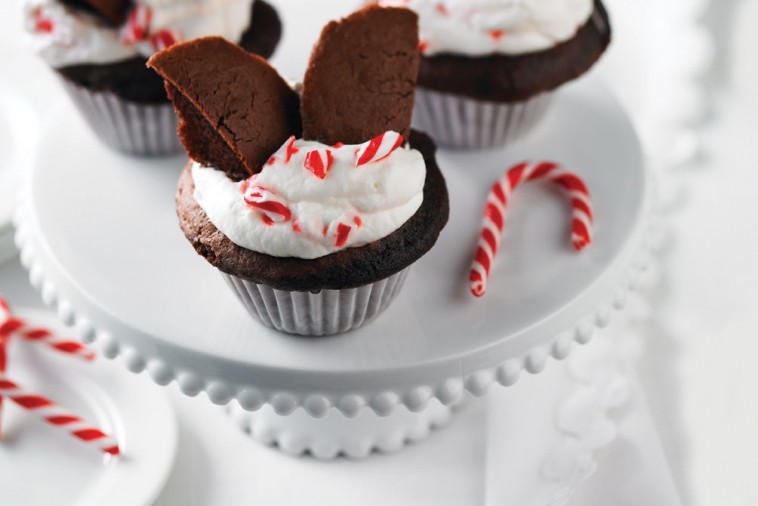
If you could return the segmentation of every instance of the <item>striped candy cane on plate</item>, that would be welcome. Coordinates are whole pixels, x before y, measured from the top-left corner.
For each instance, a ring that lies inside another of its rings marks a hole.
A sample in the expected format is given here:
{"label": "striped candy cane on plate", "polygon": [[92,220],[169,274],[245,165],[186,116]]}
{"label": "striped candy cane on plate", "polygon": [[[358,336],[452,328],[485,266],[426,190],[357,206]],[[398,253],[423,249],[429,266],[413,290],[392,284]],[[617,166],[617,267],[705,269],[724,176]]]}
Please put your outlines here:
{"label": "striped candy cane on plate", "polygon": [[120,454],[120,450],[116,441],[99,429],[86,423],[79,417],[59,406],[51,400],[41,395],[27,391],[17,383],[6,378],[0,377],[0,395],[9,399],[25,409],[35,413],[48,423],[55,426],[67,429],[70,434],[83,442],[91,445],[101,451],[115,456]]}
{"label": "striped candy cane on plate", "polygon": [[510,168],[503,177],[496,182],[488,195],[482,229],[469,276],[470,288],[473,295],[480,297],[484,295],[493,261],[499,248],[505,221],[505,211],[514,189],[522,183],[529,181],[542,180],[559,186],[565,190],[570,198],[572,207],[571,240],[575,250],[580,251],[592,242],[592,232],[593,214],[589,191],[579,176],[574,173],[565,170],[554,162],[523,162]]}
{"label": "striped candy cane on plate", "polygon": [[59,337],[47,329],[39,328],[31,326],[24,320],[13,316],[7,303],[4,299],[0,298],[0,339],[8,339],[12,337],[17,337],[24,340],[43,343],[59,352],[65,353],[78,356],[86,360],[93,360],[95,356],[94,352],[78,341]]}
{"label": "striped candy cane on plate", "polygon": [[88,425],[79,417],[59,406],[53,401],[39,394],[29,392],[5,375],[7,366],[7,346],[10,338],[15,337],[28,341],[46,344],[54,350],[91,361],[95,354],[80,342],[61,338],[46,329],[30,326],[23,320],[14,316],[9,305],[5,299],[0,296],[0,419],[2,415],[2,403],[6,397],[27,410],[42,417],[48,424],[68,429],[69,433],[81,441],[89,444],[103,452],[114,456],[120,454],[120,448],[115,440],[98,428]]}

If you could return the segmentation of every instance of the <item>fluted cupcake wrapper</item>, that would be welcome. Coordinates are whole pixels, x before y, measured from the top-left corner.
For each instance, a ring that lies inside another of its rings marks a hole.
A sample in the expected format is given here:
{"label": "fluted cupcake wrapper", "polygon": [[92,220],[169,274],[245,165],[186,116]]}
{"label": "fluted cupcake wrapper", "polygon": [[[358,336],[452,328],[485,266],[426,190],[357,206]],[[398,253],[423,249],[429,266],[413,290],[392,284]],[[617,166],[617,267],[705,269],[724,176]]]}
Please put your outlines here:
{"label": "fluted cupcake wrapper", "polygon": [[144,104],[127,101],[109,92],[97,92],[78,85],[66,79],[62,79],[65,88],[74,103],[99,138],[105,143],[116,150],[137,155],[153,156],[173,154],[181,151],[182,147],[177,134],[178,121],[170,103],[160,104]]}
{"label": "fluted cupcake wrapper", "polygon": [[320,336],[336,334],[356,329],[373,319],[386,309],[399,292],[405,280],[410,267],[403,270],[385,279],[355,288],[336,290],[321,290],[317,292],[301,292],[274,289],[268,286],[251,282],[235,276],[222,273],[227,283],[236,294],[253,318],[262,324],[283,332],[309,336]]}
{"label": "fluted cupcake wrapper", "polygon": [[417,87],[413,116],[414,126],[430,135],[439,145],[452,148],[475,149],[501,146],[512,142],[522,137],[535,127],[546,113],[552,100],[553,92],[541,93],[525,101],[508,103],[480,101],[469,97],[434,91],[421,87]]}

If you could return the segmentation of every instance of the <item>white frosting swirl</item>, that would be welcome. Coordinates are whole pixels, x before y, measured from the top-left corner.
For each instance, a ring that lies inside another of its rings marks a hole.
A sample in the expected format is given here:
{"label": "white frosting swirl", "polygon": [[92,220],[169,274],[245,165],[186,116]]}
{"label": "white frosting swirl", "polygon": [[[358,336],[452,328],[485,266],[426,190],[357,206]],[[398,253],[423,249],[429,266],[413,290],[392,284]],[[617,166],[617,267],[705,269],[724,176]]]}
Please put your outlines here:
{"label": "white frosting swirl", "polygon": [[149,10],[149,15],[141,18],[146,28],[144,40],[136,41],[128,40],[128,22],[122,27],[111,27],[86,12],[65,6],[57,0],[24,0],[24,23],[31,45],[51,66],[56,68],[79,64],[107,64],[140,55],[147,58],[163,47],[159,44],[150,40],[150,36],[169,30],[180,41],[211,35],[218,35],[237,43],[249,25],[253,0],[138,0],[133,9]]}
{"label": "white frosting swirl", "polygon": [[[397,148],[383,159],[356,166],[356,154],[360,146],[347,144],[336,149],[313,141],[295,140],[296,151],[287,162],[284,156],[274,156],[261,172],[244,182],[233,182],[222,171],[194,163],[191,170],[195,186],[194,199],[205,212],[213,225],[238,246],[277,257],[318,258],[349,247],[358,247],[385,237],[402,226],[421,207],[426,170],[422,155],[416,150],[404,147]],[[251,193],[251,188],[261,188],[262,199],[286,207],[289,215],[269,214],[275,219],[266,219],[267,214],[249,205],[243,198]],[[333,160],[330,168],[323,180],[304,167],[309,152],[331,150]],[[286,143],[278,153],[286,152]]]}
{"label": "white frosting swirl", "polygon": [[450,53],[477,56],[492,54],[520,54],[545,50],[571,38],[590,17],[593,11],[593,0],[380,0],[380,5],[408,7],[419,14],[419,24],[422,54]]}

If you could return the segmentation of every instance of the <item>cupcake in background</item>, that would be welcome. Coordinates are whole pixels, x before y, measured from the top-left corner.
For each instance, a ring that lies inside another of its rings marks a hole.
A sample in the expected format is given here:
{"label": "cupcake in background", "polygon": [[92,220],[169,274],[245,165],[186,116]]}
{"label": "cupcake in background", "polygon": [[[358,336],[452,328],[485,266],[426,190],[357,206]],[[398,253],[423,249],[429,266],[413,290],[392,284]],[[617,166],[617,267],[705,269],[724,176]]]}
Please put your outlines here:
{"label": "cupcake in background", "polygon": [[61,77],[65,88],[96,134],[109,146],[120,151],[137,155],[164,155],[182,151],[177,134],[177,120],[164,88],[163,80],[146,67],[146,60],[156,52],[176,43],[210,35],[218,35],[266,58],[272,54],[281,36],[281,24],[275,9],[259,0],[24,0],[24,22],[31,46]]}
{"label": "cupcake in background", "polygon": [[555,89],[586,72],[599,58],[610,42],[610,27],[606,11],[599,0],[379,0],[381,6],[402,6],[414,10],[419,16],[421,58],[413,124],[431,135],[439,144],[453,148],[483,148],[503,145],[521,137],[534,127],[546,113]]}

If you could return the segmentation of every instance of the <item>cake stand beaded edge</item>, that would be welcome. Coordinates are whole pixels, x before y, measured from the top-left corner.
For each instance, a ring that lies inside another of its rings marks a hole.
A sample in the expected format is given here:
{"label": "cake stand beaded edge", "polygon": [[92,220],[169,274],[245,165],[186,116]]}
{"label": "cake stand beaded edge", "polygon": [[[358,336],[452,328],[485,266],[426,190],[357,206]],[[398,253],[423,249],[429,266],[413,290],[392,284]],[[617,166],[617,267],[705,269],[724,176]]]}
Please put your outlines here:
{"label": "cake stand beaded edge", "polygon": [[225,405],[235,398],[244,410],[254,411],[269,403],[277,414],[288,415],[300,406],[310,415],[317,418],[325,416],[333,407],[349,418],[355,418],[366,406],[382,417],[391,414],[398,405],[403,405],[413,412],[424,410],[431,399],[436,397],[445,407],[454,404],[467,392],[475,396],[485,395],[494,383],[509,387],[516,383],[522,370],[534,374],[543,370],[549,357],[559,360],[568,356],[574,343],[585,344],[591,339],[595,329],[608,326],[615,310],[621,310],[625,305],[627,296],[649,265],[653,254],[660,244],[659,212],[655,203],[653,185],[648,183],[639,240],[631,259],[613,292],[598,302],[592,312],[577,320],[574,326],[556,334],[545,342],[531,347],[524,354],[501,361],[493,366],[480,368],[466,374],[399,389],[329,395],[312,392],[296,392],[280,389],[234,384],[178,368],[164,359],[155,348],[152,354],[138,351],[135,347],[120,339],[117,333],[93,324],[89,313],[74,302],[75,295],[68,292],[49,266],[54,260],[46,255],[45,247],[32,231],[34,217],[28,185],[24,186],[14,220],[16,228],[15,242],[21,253],[21,263],[28,270],[31,285],[41,292],[43,302],[54,309],[65,324],[74,328],[85,343],[96,343],[104,356],[111,359],[121,356],[128,370],[137,373],[146,371],[158,385],[167,385],[175,380],[183,393],[194,396],[204,391],[212,403]]}

